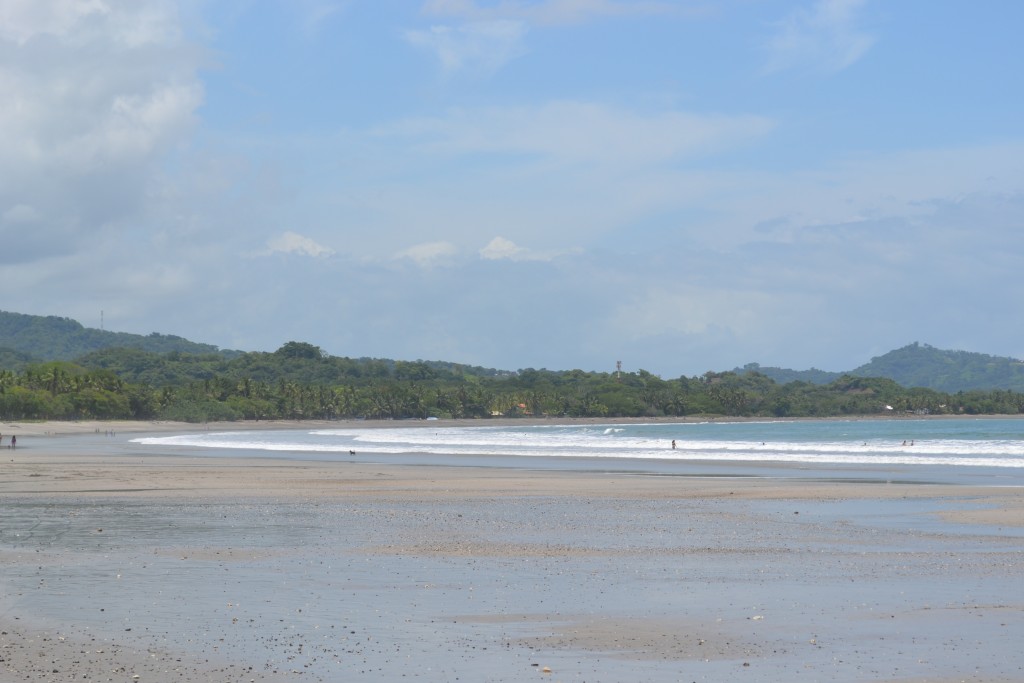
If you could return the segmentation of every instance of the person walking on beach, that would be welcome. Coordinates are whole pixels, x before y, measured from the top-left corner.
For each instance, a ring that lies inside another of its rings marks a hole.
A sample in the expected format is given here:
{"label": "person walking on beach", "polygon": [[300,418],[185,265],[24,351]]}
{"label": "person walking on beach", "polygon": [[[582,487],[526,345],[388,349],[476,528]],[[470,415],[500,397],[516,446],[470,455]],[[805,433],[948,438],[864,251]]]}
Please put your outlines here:
{"label": "person walking on beach", "polygon": [[11,440],[10,448],[13,449],[16,447],[16,436],[12,435]]}

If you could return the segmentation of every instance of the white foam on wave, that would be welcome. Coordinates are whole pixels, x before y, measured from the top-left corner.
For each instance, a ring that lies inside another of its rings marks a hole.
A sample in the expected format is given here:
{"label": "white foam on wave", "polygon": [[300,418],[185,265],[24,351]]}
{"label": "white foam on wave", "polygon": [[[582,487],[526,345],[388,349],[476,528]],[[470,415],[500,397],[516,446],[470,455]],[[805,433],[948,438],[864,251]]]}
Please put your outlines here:
{"label": "white foam on wave", "polygon": [[228,432],[139,438],[132,441],[140,444],[221,449],[286,452],[345,453],[353,448],[362,453],[389,454],[408,453],[537,457],[564,457],[800,463],[865,465],[926,465],[1024,468],[1024,440],[925,440],[906,445],[878,439],[867,441],[764,441],[677,439],[674,451],[663,438],[644,438],[633,431],[627,436],[623,427],[538,429],[517,429],[486,427],[448,428],[416,428],[330,429],[309,431]]}

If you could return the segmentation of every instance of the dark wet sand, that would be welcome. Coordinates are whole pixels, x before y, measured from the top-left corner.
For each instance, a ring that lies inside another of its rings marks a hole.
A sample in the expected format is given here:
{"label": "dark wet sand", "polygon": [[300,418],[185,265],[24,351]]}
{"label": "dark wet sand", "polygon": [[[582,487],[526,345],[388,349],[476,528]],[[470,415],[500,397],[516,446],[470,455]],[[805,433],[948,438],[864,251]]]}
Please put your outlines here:
{"label": "dark wet sand", "polygon": [[614,474],[292,461],[108,455],[63,440],[60,448],[27,448],[0,456],[0,681],[346,681],[350,680],[499,681],[1009,681],[1024,680],[1024,492],[1017,489],[722,477],[648,477]]}

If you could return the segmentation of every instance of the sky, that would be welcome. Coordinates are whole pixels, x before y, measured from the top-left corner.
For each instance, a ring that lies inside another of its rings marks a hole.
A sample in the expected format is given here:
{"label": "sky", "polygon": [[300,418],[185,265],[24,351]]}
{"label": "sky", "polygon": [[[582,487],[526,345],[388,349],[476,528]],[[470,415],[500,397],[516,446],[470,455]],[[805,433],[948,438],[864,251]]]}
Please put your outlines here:
{"label": "sky", "polygon": [[508,370],[527,368],[648,371],[670,379],[748,364],[845,371],[915,341],[939,347],[1024,358],[1024,4],[1015,0],[107,0],[2,0],[0,21],[0,310],[67,317],[112,331],[173,334],[228,349],[272,351],[288,341],[309,342],[336,356],[440,360]]}

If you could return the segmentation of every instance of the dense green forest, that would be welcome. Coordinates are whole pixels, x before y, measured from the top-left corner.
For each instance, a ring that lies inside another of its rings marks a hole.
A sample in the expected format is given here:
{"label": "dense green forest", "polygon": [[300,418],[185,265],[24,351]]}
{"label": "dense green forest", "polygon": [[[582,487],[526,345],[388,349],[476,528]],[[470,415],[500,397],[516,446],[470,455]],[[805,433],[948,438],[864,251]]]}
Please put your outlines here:
{"label": "dense green forest", "polygon": [[308,343],[289,342],[273,353],[248,353],[229,358],[221,354],[154,353],[135,349],[108,349],[84,355],[75,362],[59,361],[31,364],[21,370],[0,370],[0,418],[7,420],[38,419],[162,419],[198,422],[218,420],[367,418],[371,419],[527,417],[552,416],[591,417],[648,417],[705,415],[780,417],[900,414],[1020,414],[1024,409],[1024,394],[1000,389],[950,393],[924,388],[905,388],[888,378],[868,378],[844,375],[825,385],[797,381],[781,384],[758,372],[722,372],[665,380],[645,371],[618,373],[526,369],[511,373],[444,363],[389,361],[332,357]]}

